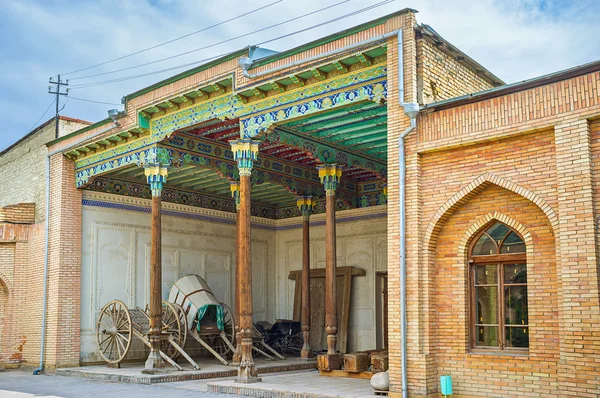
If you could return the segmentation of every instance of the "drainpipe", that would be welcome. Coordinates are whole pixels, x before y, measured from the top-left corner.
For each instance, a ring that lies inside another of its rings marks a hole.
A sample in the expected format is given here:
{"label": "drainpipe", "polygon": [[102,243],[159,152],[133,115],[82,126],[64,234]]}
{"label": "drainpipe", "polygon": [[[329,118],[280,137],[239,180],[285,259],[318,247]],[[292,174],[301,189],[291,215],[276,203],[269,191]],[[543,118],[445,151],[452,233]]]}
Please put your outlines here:
{"label": "drainpipe", "polygon": [[[48,154],[46,157],[46,201],[45,216],[46,220],[45,229],[44,264],[43,302],[42,307],[43,311],[42,318],[41,342],[39,367],[33,371],[34,376],[42,373],[44,369],[45,339],[46,326],[47,310],[47,289],[48,279],[49,257],[49,238],[50,194],[51,185],[50,182],[50,160],[52,156],[58,153],[63,152],[79,145],[90,139],[86,138],[77,141],[68,147]],[[99,135],[114,128],[120,126],[115,122],[112,126],[97,133]]]}
{"label": "drainpipe", "polygon": [[399,183],[399,206],[400,228],[400,282],[401,330],[401,371],[402,393],[402,398],[408,398],[407,365],[407,339],[406,276],[406,183],[405,145],[404,138],[416,128],[416,118],[419,112],[419,105],[416,103],[404,103],[404,84],[403,35],[403,30],[397,31],[398,49],[398,68],[399,72],[398,81],[398,92],[399,104],[403,107],[405,115],[410,118],[410,124],[400,135],[398,139]]}
{"label": "drainpipe", "polygon": [[271,74],[297,66],[313,61],[342,53],[380,41],[384,41],[388,38],[394,36],[399,33],[401,33],[401,30],[397,30],[357,43],[353,44],[334,50],[314,56],[310,57],[281,66],[253,74],[248,72],[254,61],[248,57],[243,57],[239,59],[239,65],[244,76],[249,79],[253,79]]}

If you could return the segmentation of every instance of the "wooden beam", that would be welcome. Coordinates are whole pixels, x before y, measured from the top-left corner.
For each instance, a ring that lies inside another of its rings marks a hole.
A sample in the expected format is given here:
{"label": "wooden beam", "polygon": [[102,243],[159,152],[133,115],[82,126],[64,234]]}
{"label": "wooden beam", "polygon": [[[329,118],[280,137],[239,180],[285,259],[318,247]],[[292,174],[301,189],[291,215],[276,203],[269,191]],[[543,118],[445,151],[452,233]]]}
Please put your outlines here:
{"label": "wooden beam", "polygon": [[335,66],[336,70],[340,71],[344,73],[347,73],[348,71],[348,67],[340,62],[335,62],[331,65]]}
{"label": "wooden beam", "polygon": [[302,78],[296,75],[291,75],[290,78],[294,84],[296,84],[300,87],[304,86],[305,84],[305,80]]}
{"label": "wooden beam", "polygon": [[373,62],[371,58],[370,57],[366,55],[361,53],[362,54],[358,54],[357,57],[364,66],[371,66]]}
{"label": "wooden beam", "polygon": [[318,79],[319,80],[324,80],[326,77],[321,71],[316,68],[315,69],[311,69],[310,72],[312,72],[314,77]]}

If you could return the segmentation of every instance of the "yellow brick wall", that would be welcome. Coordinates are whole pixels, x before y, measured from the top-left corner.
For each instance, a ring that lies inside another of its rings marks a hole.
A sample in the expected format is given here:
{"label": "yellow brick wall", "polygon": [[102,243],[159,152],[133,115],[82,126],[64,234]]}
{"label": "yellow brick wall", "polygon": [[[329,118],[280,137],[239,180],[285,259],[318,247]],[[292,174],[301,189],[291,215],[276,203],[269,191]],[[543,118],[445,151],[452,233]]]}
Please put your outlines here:
{"label": "yellow brick wall", "polygon": [[435,45],[429,37],[424,36],[417,39],[417,68],[418,74],[417,81],[419,93],[419,103],[426,104],[456,97],[489,89],[494,87],[490,82],[476,73],[476,71],[460,62],[453,56],[444,51],[439,47]]}
{"label": "yellow brick wall", "polygon": [[[413,397],[437,393],[441,374],[453,375],[457,396],[578,396],[589,397],[600,396],[600,371],[593,358],[600,356],[600,314],[596,250],[600,241],[594,225],[600,210],[598,198],[600,173],[600,73],[594,73],[482,101],[420,113],[417,130],[407,140],[407,212],[409,333],[409,391]],[[478,355],[469,352],[464,254],[470,238],[482,225],[477,221],[494,214],[518,225],[529,235],[528,252],[529,279],[533,281],[530,300],[531,346],[527,357]],[[399,394],[400,360],[395,355],[390,362],[393,397]],[[392,171],[398,163],[390,157],[390,203],[398,192]],[[397,272],[397,256],[391,248],[389,254],[389,273]],[[397,246],[397,237],[391,224],[389,248]],[[390,284],[390,298],[399,296],[399,284]],[[400,344],[399,333],[390,334],[390,347]],[[397,219],[390,204],[389,224]],[[396,300],[389,309],[398,308]]]}

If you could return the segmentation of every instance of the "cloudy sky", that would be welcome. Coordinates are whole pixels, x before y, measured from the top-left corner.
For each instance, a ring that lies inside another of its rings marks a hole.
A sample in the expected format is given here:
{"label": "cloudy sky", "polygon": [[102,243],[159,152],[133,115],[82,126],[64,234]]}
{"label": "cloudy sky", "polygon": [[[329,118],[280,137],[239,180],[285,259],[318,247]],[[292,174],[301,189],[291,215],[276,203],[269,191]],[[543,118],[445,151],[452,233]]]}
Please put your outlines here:
{"label": "cloudy sky", "polygon": [[[276,38],[382,2],[381,0],[172,0],[0,0],[0,151],[29,132],[54,99],[47,93],[49,77],[62,73],[72,88],[69,99],[61,98],[61,114],[94,122],[106,117],[106,110],[121,106],[86,102],[80,99],[118,104],[123,96],[190,67],[159,73],[153,72],[201,61],[210,57]],[[396,0],[369,10],[284,39],[273,41],[263,46],[276,50],[283,50],[407,7],[418,9],[418,22],[431,25],[441,35],[508,83],[515,82],[600,59],[600,0]],[[211,29],[133,56],[76,73],[71,72],[127,55],[202,29],[260,8],[266,8]],[[212,45],[222,41],[228,42],[141,67],[136,66]],[[283,22],[328,6],[332,8],[289,22]],[[103,82],[150,73],[143,77],[108,83]],[[39,123],[53,117],[53,106]],[[277,24],[280,25],[252,34],[248,33]],[[130,69],[114,73],[107,73],[124,68]],[[84,87],[97,81],[101,84]]]}

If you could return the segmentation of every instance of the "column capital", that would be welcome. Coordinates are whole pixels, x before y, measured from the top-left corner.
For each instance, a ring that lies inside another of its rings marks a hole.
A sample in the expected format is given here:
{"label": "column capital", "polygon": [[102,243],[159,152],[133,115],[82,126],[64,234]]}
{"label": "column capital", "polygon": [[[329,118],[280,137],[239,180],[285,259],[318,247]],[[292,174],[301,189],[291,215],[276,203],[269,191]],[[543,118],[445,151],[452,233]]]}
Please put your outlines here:
{"label": "column capital", "polygon": [[230,185],[231,194],[235,201],[236,208],[239,212],[240,206],[240,187],[238,183],[236,182],[231,182]]}
{"label": "column capital", "polygon": [[168,168],[171,165],[167,163],[162,163],[156,159],[156,154],[153,153],[148,155],[145,159],[141,160],[139,164],[143,167],[147,180],[148,184],[151,186],[152,196],[161,196],[162,188],[163,184],[167,182]]}
{"label": "column capital", "polygon": [[260,141],[249,139],[239,139],[230,141],[231,148],[234,156],[234,160],[238,163],[238,168],[240,176],[250,176],[253,166],[254,161],[256,161],[258,153]]}
{"label": "column capital", "polygon": [[342,175],[342,168],[335,163],[331,164],[327,164],[316,166],[319,173],[320,180],[324,185],[327,196],[331,196],[335,195],[335,190],[336,190]]}
{"label": "column capital", "polygon": [[297,199],[297,205],[301,212],[302,216],[305,220],[309,220],[308,219],[314,210],[315,209],[316,201],[312,196],[302,196]]}

